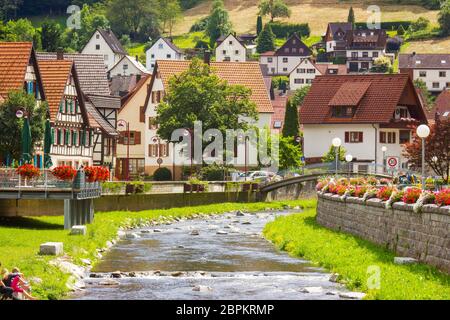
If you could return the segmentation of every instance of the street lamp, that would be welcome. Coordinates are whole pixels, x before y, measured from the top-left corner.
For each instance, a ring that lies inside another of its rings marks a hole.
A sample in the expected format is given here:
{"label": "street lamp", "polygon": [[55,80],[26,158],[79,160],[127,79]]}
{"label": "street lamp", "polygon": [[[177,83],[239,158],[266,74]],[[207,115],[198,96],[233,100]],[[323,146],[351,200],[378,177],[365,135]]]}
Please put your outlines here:
{"label": "street lamp", "polygon": [[130,168],[129,170],[130,162],[130,127],[129,122],[128,122],[124,120],[118,120],[117,125],[118,129],[122,129],[126,130],[127,140],[127,151],[126,170],[126,180],[129,181],[130,181]]}
{"label": "street lamp", "polygon": [[430,128],[426,125],[424,124],[419,126],[418,125],[416,132],[418,136],[422,139],[422,188],[424,191],[425,187],[425,139],[429,136],[430,132]]}
{"label": "street lamp", "polygon": [[335,172],[337,177],[338,172],[338,168],[339,154],[339,149],[342,144],[342,143],[341,139],[336,137],[332,140],[332,144],[335,148],[336,156],[336,170]]}
{"label": "street lamp", "polygon": [[382,146],[381,151],[382,149],[383,155],[383,173],[385,172],[387,167],[386,158],[387,147],[386,146]]}

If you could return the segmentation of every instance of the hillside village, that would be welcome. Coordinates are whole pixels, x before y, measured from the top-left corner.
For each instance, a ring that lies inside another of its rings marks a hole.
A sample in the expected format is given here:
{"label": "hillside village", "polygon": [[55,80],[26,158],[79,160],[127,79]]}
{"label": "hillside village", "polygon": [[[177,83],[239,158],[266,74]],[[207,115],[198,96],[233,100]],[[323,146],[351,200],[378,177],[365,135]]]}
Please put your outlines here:
{"label": "hillside village", "polygon": [[[201,47],[180,49],[170,36],[156,38],[145,53],[145,62],[138,56],[131,56],[116,34],[109,28],[96,28],[78,53],[66,52],[60,46],[53,52],[38,52],[31,42],[0,42],[0,64],[3,71],[0,82],[2,102],[8,100],[10,93],[24,87],[27,93],[33,95],[38,106],[45,102],[48,107],[47,116],[51,125],[52,146],[50,154],[53,166],[107,166],[116,180],[151,178],[161,168],[169,169],[172,179],[182,179],[190,160],[175,164],[175,155],[179,152],[177,144],[161,137],[159,106],[169,93],[172,79],[188,71],[192,60],[200,60],[209,67],[209,71],[228,84],[240,85],[249,90],[249,101],[255,106],[257,115],[250,123],[261,129],[269,128],[273,134],[291,138],[284,143],[293,144],[299,153],[284,156],[291,167],[321,162],[324,155],[328,152],[333,138],[338,136],[343,141],[342,148],[353,156],[353,171],[367,172],[381,165],[386,166],[387,159],[395,160],[395,170],[406,170],[412,168],[402,146],[413,141],[414,129],[420,124],[433,123],[438,119],[447,122],[450,110],[450,48],[446,54],[430,54],[426,52],[401,53],[402,34],[410,23],[385,23],[380,25],[391,29],[369,28],[356,21],[351,7],[347,21],[329,21],[322,37],[313,42],[306,41],[307,25],[288,28],[288,38],[277,47],[272,27],[281,27],[258,19],[257,34],[240,34],[220,28],[215,42]],[[44,167],[44,153],[38,141],[34,141],[33,163],[40,168]],[[299,120],[289,134],[285,132],[291,118],[285,111],[292,104]],[[0,158],[3,167],[15,164],[14,154],[3,151]],[[216,1],[217,10],[225,10],[220,1]],[[302,153],[301,159],[292,159]],[[391,36],[394,27],[397,35]]]}

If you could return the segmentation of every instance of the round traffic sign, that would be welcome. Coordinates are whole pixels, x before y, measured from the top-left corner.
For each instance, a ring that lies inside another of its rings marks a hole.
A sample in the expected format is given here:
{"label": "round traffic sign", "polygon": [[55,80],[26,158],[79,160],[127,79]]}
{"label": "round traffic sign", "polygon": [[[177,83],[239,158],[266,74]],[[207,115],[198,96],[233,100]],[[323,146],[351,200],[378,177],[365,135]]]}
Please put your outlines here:
{"label": "round traffic sign", "polygon": [[388,166],[392,168],[396,168],[398,164],[398,161],[396,157],[391,157],[389,158],[388,158],[387,162]]}

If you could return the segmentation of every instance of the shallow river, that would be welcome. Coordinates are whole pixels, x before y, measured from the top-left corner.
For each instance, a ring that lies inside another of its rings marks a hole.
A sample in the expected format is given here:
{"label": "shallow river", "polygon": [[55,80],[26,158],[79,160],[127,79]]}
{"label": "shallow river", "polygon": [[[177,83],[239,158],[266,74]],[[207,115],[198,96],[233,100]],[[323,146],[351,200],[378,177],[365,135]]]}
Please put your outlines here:
{"label": "shallow river", "polygon": [[312,266],[306,261],[290,257],[285,253],[278,250],[260,235],[266,223],[273,220],[276,216],[289,213],[264,212],[239,216],[234,213],[195,220],[188,220],[132,231],[139,235],[138,239],[120,241],[104,256],[103,261],[92,271],[96,273],[125,272],[149,272],[138,277],[126,277],[113,280],[119,282],[114,286],[103,286],[104,279],[91,278],[86,280],[86,291],[76,299],[226,299],[234,300],[285,299],[343,299],[348,292],[340,285],[329,281],[330,274]]}

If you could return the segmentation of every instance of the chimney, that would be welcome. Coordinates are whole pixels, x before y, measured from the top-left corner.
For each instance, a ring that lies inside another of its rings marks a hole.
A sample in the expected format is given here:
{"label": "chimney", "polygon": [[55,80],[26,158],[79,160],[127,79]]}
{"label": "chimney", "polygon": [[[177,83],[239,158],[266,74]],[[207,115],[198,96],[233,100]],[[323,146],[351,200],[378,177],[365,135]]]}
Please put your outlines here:
{"label": "chimney", "polygon": [[57,60],[64,60],[64,49],[61,47],[60,46],[57,50]]}
{"label": "chimney", "polygon": [[135,56],[136,62],[139,62],[139,56],[137,55]]}
{"label": "chimney", "polygon": [[414,57],[416,54],[415,50],[412,54]]}
{"label": "chimney", "polygon": [[204,63],[208,64],[209,65],[210,65],[211,59],[211,52],[209,50],[205,50],[204,53]]}

